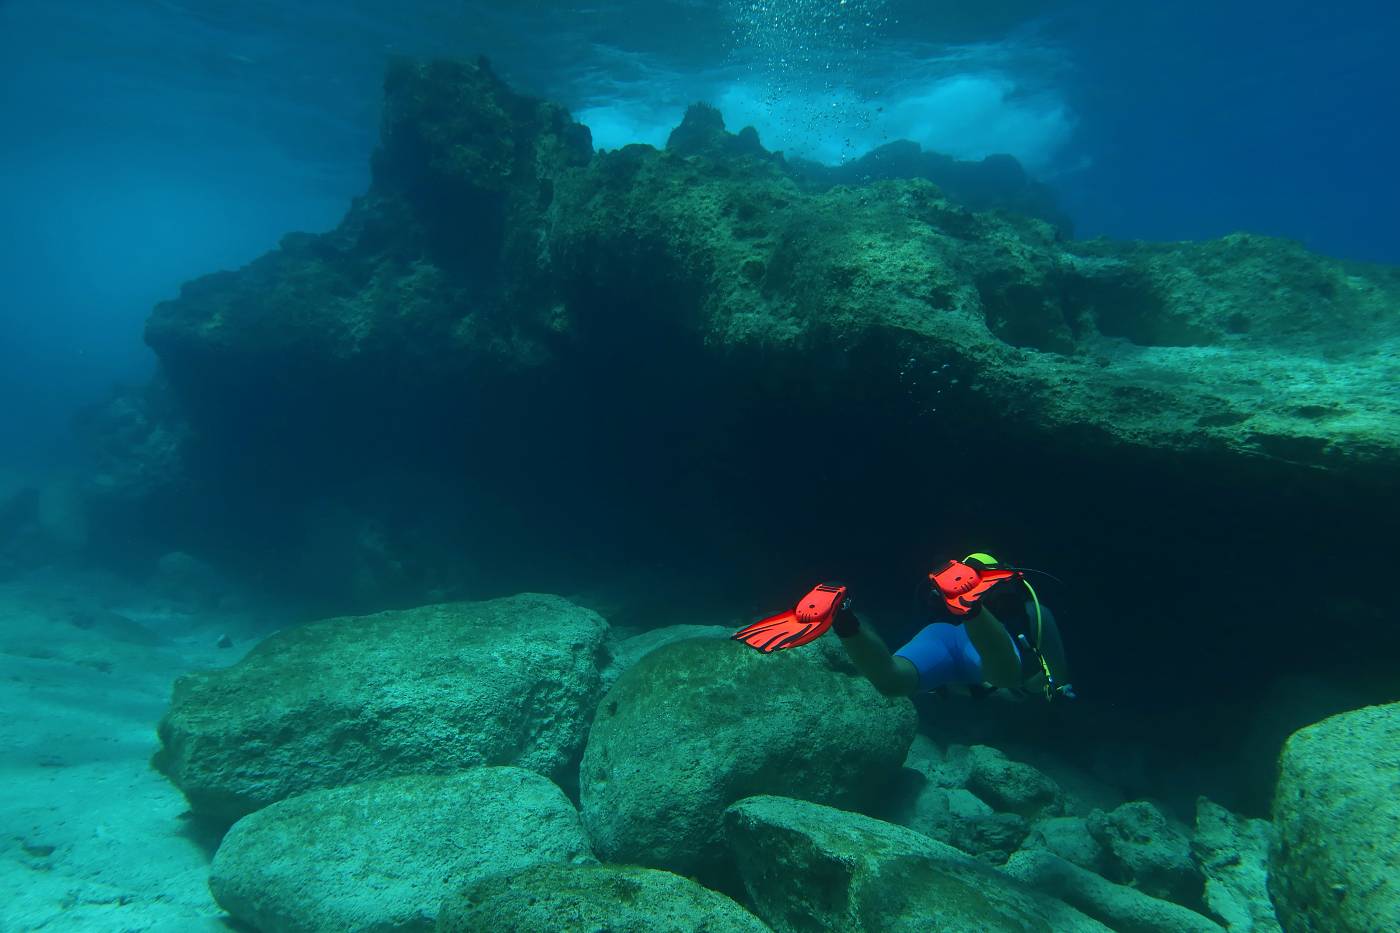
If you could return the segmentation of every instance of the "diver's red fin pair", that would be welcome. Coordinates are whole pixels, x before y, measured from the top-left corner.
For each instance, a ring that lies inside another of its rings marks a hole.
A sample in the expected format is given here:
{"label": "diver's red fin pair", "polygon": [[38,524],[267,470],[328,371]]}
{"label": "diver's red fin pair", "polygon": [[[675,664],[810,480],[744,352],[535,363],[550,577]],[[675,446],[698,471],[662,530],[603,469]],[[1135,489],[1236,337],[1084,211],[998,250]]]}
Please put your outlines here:
{"label": "diver's red fin pair", "polygon": [[794,609],[766,618],[735,633],[732,638],[743,642],[765,653],[796,647],[809,643],[824,634],[831,626],[836,614],[846,602],[846,587],[838,584],[820,584],[807,594]]}

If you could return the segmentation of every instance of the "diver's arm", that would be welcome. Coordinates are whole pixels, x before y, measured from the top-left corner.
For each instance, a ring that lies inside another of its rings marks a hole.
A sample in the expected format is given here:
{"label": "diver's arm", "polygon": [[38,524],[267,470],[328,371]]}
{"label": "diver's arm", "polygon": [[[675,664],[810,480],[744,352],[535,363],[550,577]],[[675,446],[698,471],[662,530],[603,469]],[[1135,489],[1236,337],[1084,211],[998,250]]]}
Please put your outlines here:
{"label": "diver's arm", "polygon": [[889,696],[911,696],[919,691],[919,677],[914,665],[905,658],[893,656],[878,635],[870,627],[861,625],[849,609],[844,609],[838,616],[836,630],[848,655],[858,670],[883,694]]}
{"label": "diver's arm", "polygon": [[989,609],[982,607],[980,611],[965,619],[963,624],[971,641],[981,658],[983,676],[986,682],[997,687],[1015,687],[1020,685],[1021,663],[1008,630]]}

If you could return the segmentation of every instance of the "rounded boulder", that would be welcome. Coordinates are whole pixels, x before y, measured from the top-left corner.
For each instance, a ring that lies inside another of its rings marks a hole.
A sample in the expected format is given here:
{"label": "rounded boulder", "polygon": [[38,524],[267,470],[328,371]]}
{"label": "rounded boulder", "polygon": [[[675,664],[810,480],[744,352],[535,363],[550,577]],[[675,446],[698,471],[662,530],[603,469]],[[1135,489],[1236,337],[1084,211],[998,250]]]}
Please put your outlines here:
{"label": "rounded boulder", "polygon": [[1400,755],[1400,704],[1387,704],[1340,714],[1296,732],[1283,747],[1272,816],[1279,836],[1269,871],[1269,890],[1284,929],[1301,933],[1400,930]]}
{"label": "rounded boulder", "polygon": [[237,822],[225,836],[213,860],[209,887],[220,905],[238,920],[263,933],[367,933],[388,930],[430,929],[444,897],[495,873],[521,871],[540,864],[586,864],[595,862],[576,811],[559,788],[538,774],[514,767],[481,767],[454,775],[404,777],[315,791],[276,803]]}
{"label": "rounded boulder", "polygon": [[600,662],[605,661],[606,622],[595,613],[552,595],[527,594],[484,602],[443,604],[311,623],[274,634],[231,668],[188,675],[177,680],[171,706],[159,727],[161,746],[153,763],[182,790],[198,816],[229,823],[266,805],[310,790],[411,774],[443,774],[481,765],[517,765],[538,772],[565,787],[572,786],[588,720],[601,693]]}
{"label": "rounded boulder", "polygon": [[721,821],[725,808],[739,799],[759,794],[778,794],[855,809],[871,806],[897,774],[912,742],[918,718],[909,699],[883,697],[849,665],[832,638],[802,648],[765,655],[734,641],[697,639],[673,643],[650,653],[625,672],[598,706],[583,759],[580,787],[583,818],[597,850],[608,861],[635,862],[709,880],[728,877]]}
{"label": "rounded boulder", "polygon": [[598,865],[542,865],[519,873],[496,875],[445,899],[437,923],[438,933],[537,933],[541,931],[585,930],[624,933],[766,933],[769,928],[729,898],[673,873],[632,866]]}

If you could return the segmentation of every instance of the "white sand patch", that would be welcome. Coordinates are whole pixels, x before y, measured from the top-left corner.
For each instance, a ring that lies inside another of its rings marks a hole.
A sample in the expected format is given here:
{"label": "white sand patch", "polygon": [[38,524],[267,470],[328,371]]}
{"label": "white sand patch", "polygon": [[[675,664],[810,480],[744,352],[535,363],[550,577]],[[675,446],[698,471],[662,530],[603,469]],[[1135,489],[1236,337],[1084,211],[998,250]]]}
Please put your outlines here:
{"label": "white sand patch", "polygon": [[0,931],[111,931],[117,933],[228,930],[207,889],[209,853],[182,816],[187,806],[178,791],[148,765],[157,746],[155,726],[166,707],[174,677],[189,670],[232,664],[251,643],[218,650],[219,620],[146,616],[136,623],[130,613],[114,613],[79,580],[57,591],[51,579],[43,587],[0,586],[0,786]]}

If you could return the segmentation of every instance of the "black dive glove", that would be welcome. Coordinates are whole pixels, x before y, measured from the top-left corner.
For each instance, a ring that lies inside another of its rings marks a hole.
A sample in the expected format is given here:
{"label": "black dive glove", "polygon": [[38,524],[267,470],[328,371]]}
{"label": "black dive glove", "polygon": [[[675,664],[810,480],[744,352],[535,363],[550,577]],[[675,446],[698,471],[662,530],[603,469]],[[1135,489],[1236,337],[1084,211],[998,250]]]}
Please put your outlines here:
{"label": "black dive glove", "polygon": [[843,639],[852,637],[857,634],[860,628],[860,621],[851,608],[851,600],[847,598],[834,616],[832,627],[836,634]]}

